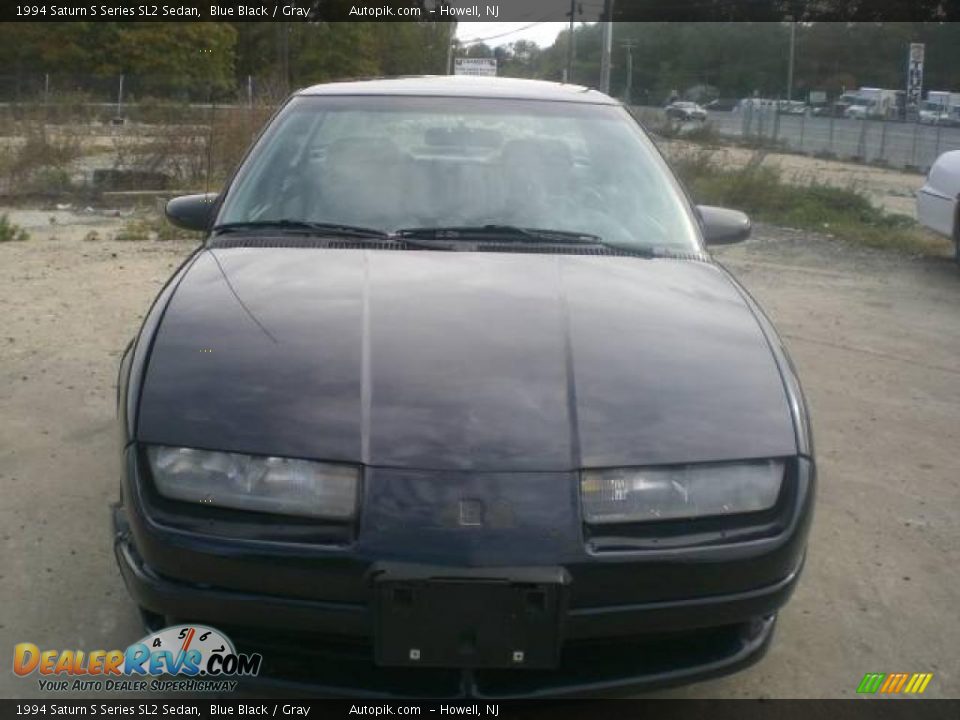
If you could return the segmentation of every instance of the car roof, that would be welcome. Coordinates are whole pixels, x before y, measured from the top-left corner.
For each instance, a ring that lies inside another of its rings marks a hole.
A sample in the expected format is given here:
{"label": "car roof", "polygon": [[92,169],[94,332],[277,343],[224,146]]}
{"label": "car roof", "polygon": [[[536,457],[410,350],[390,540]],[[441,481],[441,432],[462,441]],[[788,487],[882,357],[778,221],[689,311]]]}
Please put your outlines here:
{"label": "car roof", "polygon": [[416,76],[336,82],[317,85],[300,90],[296,95],[305,96],[388,96],[392,95],[407,96],[459,97],[541,100],[545,101],[616,105],[618,101],[600,92],[578,85],[513,78],[465,76]]}

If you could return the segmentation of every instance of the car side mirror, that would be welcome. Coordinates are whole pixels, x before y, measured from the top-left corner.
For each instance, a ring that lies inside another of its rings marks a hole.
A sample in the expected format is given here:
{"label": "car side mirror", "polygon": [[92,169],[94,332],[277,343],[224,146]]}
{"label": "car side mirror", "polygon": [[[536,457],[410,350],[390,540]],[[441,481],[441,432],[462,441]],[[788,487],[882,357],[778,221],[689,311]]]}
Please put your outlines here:
{"label": "car side mirror", "polygon": [[214,210],[218,196],[213,193],[205,193],[176,197],[171,199],[166,203],[165,212],[167,219],[174,225],[180,228],[193,231],[207,231],[213,218]]}
{"label": "car side mirror", "polygon": [[750,236],[752,227],[750,219],[745,213],[735,210],[711,206],[699,205],[696,209],[700,217],[703,235],[707,245],[721,245],[737,243],[745,240]]}

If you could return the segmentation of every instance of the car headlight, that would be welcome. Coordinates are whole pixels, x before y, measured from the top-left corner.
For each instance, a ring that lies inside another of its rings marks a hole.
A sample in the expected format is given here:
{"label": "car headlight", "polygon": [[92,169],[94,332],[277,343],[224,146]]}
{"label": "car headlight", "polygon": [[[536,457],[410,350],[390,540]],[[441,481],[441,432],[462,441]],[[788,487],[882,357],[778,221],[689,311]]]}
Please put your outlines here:
{"label": "car headlight", "polygon": [[762,511],[774,506],[780,491],[785,465],[779,460],[753,461],[664,467],[587,470],[581,473],[581,492],[583,512],[586,521],[593,524],[630,522],[726,515]]}
{"label": "car headlight", "polygon": [[151,446],[146,450],[156,488],[161,495],[172,499],[250,511],[340,520],[348,520],[356,516],[360,471],[355,467],[279,457],[264,457],[177,447]]}

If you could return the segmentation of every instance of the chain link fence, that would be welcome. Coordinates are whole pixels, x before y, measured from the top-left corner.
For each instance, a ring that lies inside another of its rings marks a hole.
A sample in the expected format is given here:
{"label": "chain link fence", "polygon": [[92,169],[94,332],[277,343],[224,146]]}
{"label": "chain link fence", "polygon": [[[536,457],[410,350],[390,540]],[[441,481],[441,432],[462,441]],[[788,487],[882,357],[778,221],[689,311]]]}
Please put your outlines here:
{"label": "chain link fence", "polygon": [[[277,106],[286,96],[288,90],[277,81],[249,76],[230,85],[220,85],[167,76],[35,74],[0,74],[0,119],[20,119],[26,115],[34,116],[41,109],[45,121],[55,123],[98,121],[103,122],[176,122],[178,117],[184,122],[197,122],[197,110],[212,106],[245,107]],[[164,108],[177,110],[172,113],[161,113]]]}
{"label": "chain link fence", "polygon": [[277,87],[251,77],[234,87],[174,86],[168,77],[50,75],[0,75],[0,196],[57,196],[167,189],[204,189],[216,185],[229,175],[261,127],[286,94]]}
{"label": "chain link fence", "polygon": [[711,112],[706,125],[722,136],[756,145],[820,157],[854,161],[907,170],[926,172],[938,156],[947,151],[960,149],[960,127],[874,119],[858,119],[781,113],[774,108],[757,108],[748,106],[736,112]]}
{"label": "chain link fence", "polygon": [[65,97],[78,97],[94,103],[120,103],[162,99],[177,102],[236,102],[255,101],[265,98],[284,97],[288,91],[278,80],[249,76],[224,84],[167,75],[131,75],[127,74],[105,75],[46,73],[0,73],[0,103],[43,102]]}

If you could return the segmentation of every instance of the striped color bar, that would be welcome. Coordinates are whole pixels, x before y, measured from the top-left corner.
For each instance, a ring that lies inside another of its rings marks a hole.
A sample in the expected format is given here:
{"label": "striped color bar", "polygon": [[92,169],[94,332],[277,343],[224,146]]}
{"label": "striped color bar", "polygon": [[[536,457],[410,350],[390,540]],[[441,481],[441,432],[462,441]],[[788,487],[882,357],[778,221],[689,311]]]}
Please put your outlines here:
{"label": "striped color bar", "polygon": [[896,694],[900,693],[911,694],[922,694],[933,677],[933,673],[893,673],[889,674],[881,673],[866,673],[855,692],[862,694]]}

